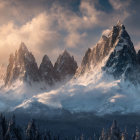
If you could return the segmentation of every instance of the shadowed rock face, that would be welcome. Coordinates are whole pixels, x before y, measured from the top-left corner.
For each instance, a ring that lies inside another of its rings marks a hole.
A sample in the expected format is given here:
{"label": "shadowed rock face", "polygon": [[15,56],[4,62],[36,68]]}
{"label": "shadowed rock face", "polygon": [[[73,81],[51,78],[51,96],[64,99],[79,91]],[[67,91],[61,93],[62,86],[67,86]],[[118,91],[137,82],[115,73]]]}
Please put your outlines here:
{"label": "shadowed rock face", "polygon": [[39,70],[37,64],[34,57],[32,53],[28,51],[28,50],[24,43],[21,43],[19,50],[15,52],[15,55],[11,54],[9,60],[9,65],[8,65],[6,74],[5,79],[5,85],[9,85],[16,81],[17,80],[21,80],[27,82],[31,84],[33,82],[40,82],[40,81],[44,82],[48,85],[52,85],[56,83],[54,82],[58,82],[64,80],[68,76],[70,79],[75,73],[77,68],[77,64],[73,56],[69,56],[71,55],[66,51],[61,55],[59,57],[56,62],[54,66],[47,55],[44,56],[40,65]]}
{"label": "shadowed rock face", "polygon": [[130,37],[127,32],[124,26],[124,25],[119,22],[118,22],[116,26],[113,26],[112,30],[109,31],[108,35],[102,35],[101,39],[99,41],[94,48],[90,49],[88,49],[82,61],[81,66],[78,71],[77,74],[79,75],[83,74],[87,71],[90,70],[91,67],[94,67],[105,59],[105,57],[109,57],[108,58],[104,67],[103,68],[107,73],[112,74],[115,78],[119,78],[123,76],[129,75],[129,72],[132,72],[132,68],[133,70],[137,65],[137,59],[139,59],[139,55],[137,56],[132,42]]}
{"label": "shadowed rock face", "polygon": [[46,54],[43,58],[39,68],[39,74],[42,81],[45,81],[46,84],[52,85],[54,82],[54,76],[55,72],[54,74],[54,69],[52,64],[48,56]]}
{"label": "shadowed rock face", "polygon": [[83,74],[87,71],[90,70],[91,66],[94,67],[101,62],[104,58],[105,57],[109,54],[109,52],[112,47],[111,44],[109,47],[109,43],[110,43],[108,38],[106,36],[102,36],[100,40],[96,45],[94,48],[88,49],[84,56],[80,67],[77,74],[79,75]]}
{"label": "shadowed rock face", "polygon": [[15,55],[11,54],[9,60],[9,64],[7,68],[7,71],[5,81],[5,85],[9,85],[10,84],[16,80],[18,79],[28,81],[26,82],[39,81],[39,76],[37,64],[34,57],[31,52],[30,53],[24,43],[21,43],[19,50],[15,52]]}
{"label": "shadowed rock face", "polygon": [[41,81],[45,81],[45,83],[51,85],[55,84],[55,82],[64,81],[67,79],[68,80],[72,78],[72,77],[75,73],[77,68],[77,64],[76,61],[75,61],[73,56],[69,56],[71,55],[66,51],[64,51],[62,55],[59,56],[54,66],[53,65],[50,60],[48,56],[46,54],[43,58],[39,68],[39,73]]}
{"label": "shadowed rock face", "polygon": [[118,35],[116,41],[114,45],[114,49],[110,55],[104,68],[108,73],[113,74],[115,78],[119,78],[123,75],[128,75],[128,72],[132,70],[136,65],[137,63],[136,52],[134,48],[133,44],[130,38],[130,37],[125,29],[124,25],[120,24],[114,27],[117,28],[118,28]]}
{"label": "shadowed rock face", "polygon": [[69,56],[71,55],[65,50],[58,58],[54,66],[54,70],[56,75],[55,79],[60,80],[62,80],[68,77],[70,78],[75,74],[77,67],[77,62],[75,61],[73,56]]}
{"label": "shadowed rock face", "polygon": [[79,75],[83,74],[87,71],[91,69],[91,67],[95,67],[98,64],[107,56],[108,56],[111,50],[114,46],[115,43],[117,39],[118,33],[119,35],[118,30],[120,30],[114,27],[113,28],[108,34],[109,35],[105,35],[103,34],[98,42],[94,48],[88,49],[84,56],[80,67],[77,72],[77,75]]}

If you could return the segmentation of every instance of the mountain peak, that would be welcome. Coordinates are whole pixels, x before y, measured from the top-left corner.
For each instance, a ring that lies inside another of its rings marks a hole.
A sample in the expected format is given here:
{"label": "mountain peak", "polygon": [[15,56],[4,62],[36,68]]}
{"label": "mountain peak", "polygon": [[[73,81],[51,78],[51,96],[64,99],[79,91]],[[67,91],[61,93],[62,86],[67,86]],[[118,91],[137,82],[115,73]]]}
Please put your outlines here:
{"label": "mountain peak", "polygon": [[122,26],[123,25],[119,19],[117,22],[118,27],[119,26]]}
{"label": "mountain peak", "polygon": [[20,46],[18,51],[21,52],[29,52],[27,48],[27,47],[24,42],[21,42]]}
{"label": "mountain peak", "polygon": [[66,56],[70,57],[70,56],[69,52],[65,49],[63,53],[62,52],[62,56]]}
{"label": "mountain peak", "polygon": [[20,45],[19,49],[20,50],[16,51],[15,55],[10,55],[9,62],[9,66],[8,64],[7,71],[5,81],[5,85],[9,85],[13,82],[17,80],[27,81],[31,83],[31,82],[36,81],[38,81],[39,78],[38,73],[38,69],[37,64],[34,57],[31,52],[29,52],[25,44],[22,42]]}
{"label": "mountain peak", "polygon": [[53,66],[48,56],[46,55],[44,55],[44,56],[41,63],[39,68],[39,72],[41,80],[50,85],[54,84],[53,83],[54,75],[54,71]]}
{"label": "mountain peak", "polygon": [[69,75],[70,77],[74,75],[76,71],[77,67],[77,63],[74,59],[74,57],[70,55],[67,51],[68,50],[64,50],[64,52],[60,55],[59,56],[54,66],[55,73],[57,74],[59,80],[64,79]]}
{"label": "mountain peak", "polygon": [[122,77],[122,76],[126,78],[126,75],[129,73],[126,71],[130,71],[136,64],[136,52],[134,48],[133,44],[129,35],[126,30],[124,25],[119,22],[117,22],[119,23],[115,26],[113,28],[111,36],[112,36],[110,41],[111,41],[112,46],[113,50],[108,59],[106,63],[105,68],[107,73],[113,74],[113,76],[117,79]]}
{"label": "mountain peak", "polygon": [[126,71],[130,65],[134,65],[136,61],[136,53],[133,44],[129,35],[126,30],[124,25],[119,21],[118,22],[115,26],[113,26],[112,30],[110,30],[108,29],[103,32],[102,37],[96,45],[95,47],[87,51],[84,57],[80,67],[77,72],[77,75],[80,75],[88,71],[89,71],[103,61],[105,57],[109,56],[109,57],[106,62],[105,67],[106,71],[111,74],[112,74],[117,78],[121,77]]}
{"label": "mountain peak", "polygon": [[46,55],[45,54],[42,60],[44,62],[48,62],[49,61],[50,63],[50,60],[48,56]]}
{"label": "mountain peak", "polygon": [[119,20],[116,25],[113,26],[112,32],[115,34],[115,33],[118,34],[116,33],[117,31],[119,35],[119,32],[123,31],[127,31],[125,29],[124,23],[123,25],[122,22]]}

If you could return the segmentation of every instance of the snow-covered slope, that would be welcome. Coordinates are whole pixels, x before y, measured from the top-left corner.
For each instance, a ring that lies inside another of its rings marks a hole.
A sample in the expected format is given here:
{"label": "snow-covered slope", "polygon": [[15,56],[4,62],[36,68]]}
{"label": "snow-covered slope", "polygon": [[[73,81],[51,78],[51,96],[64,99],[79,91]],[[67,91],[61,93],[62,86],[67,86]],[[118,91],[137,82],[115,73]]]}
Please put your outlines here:
{"label": "snow-covered slope", "polygon": [[[128,82],[123,82],[120,80],[116,80],[111,76],[107,75],[106,73],[101,71],[101,65],[100,67],[96,67],[94,70],[89,73],[84,75],[81,77],[77,79],[73,79],[65,85],[57,90],[53,90],[49,92],[44,92],[37,95],[27,100],[26,100],[15,108],[16,109],[20,109],[27,110],[33,113],[39,110],[37,105],[35,110],[33,103],[34,104],[38,105],[39,103],[53,108],[63,109],[68,110],[72,112],[95,112],[100,115],[108,113],[118,112],[125,113],[136,112],[140,112],[140,95],[139,93],[140,89],[138,86],[137,88],[130,83]],[[97,70],[96,72],[94,71]]]}
{"label": "snow-covered slope", "polygon": [[[120,22],[110,30],[106,30],[103,34],[101,38],[94,48],[88,49],[78,70],[74,78],[64,85],[59,88],[48,91],[45,90],[43,91],[38,88],[25,88],[22,84],[21,88],[16,88],[12,91],[11,95],[11,91],[7,90],[8,94],[1,94],[1,99],[3,98],[0,103],[2,109],[27,111],[31,113],[37,113],[41,111],[45,112],[52,109],[61,110],[67,110],[73,112],[94,112],[101,115],[104,114],[116,112],[125,113],[130,113],[135,112],[140,113],[140,100],[139,73],[140,69],[139,60],[139,55],[135,51],[133,44],[124,26]],[[18,102],[12,102],[18,99]],[[11,96],[12,98],[9,99],[8,96]],[[8,101],[8,105],[7,106],[6,101]],[[3,92],[5,93],[5,88]],[[13,100],[11,102],[8,100]]]}

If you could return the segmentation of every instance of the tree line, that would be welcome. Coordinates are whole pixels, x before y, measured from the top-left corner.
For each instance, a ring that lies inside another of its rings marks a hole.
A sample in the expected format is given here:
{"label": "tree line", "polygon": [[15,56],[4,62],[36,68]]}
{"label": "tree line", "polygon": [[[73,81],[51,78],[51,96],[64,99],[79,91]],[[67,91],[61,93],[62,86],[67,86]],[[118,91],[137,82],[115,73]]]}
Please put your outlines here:
{"label": "tree line", "polygon": [[[27,125],[25,131],[23,128],[16,125],[16,119],[15,115],[12,116],[10,120],[11,121],[7,121],[4,115],[0,114],[0,140],[62,140],[60,139],[67,140],[72,140],[70,137],[65,137],[57,135],[54,135],[50,132],[52,131],[46,131],[42,132],[36,125],[35,120],[32,119]],[[101,133],[100,136],[97,137],[95,133],[93,137],[85,138],[83,134],[80,135],[82,136],[76,137],[73,139],[75,140],[140,140],[140,132],[138,128],[136,128],[135,133],[130,136],[127,131],[126,129],[122,132],[121,132],[116,120],[114,120],[111,126],[108,130],[106,130],[103,128]]]}

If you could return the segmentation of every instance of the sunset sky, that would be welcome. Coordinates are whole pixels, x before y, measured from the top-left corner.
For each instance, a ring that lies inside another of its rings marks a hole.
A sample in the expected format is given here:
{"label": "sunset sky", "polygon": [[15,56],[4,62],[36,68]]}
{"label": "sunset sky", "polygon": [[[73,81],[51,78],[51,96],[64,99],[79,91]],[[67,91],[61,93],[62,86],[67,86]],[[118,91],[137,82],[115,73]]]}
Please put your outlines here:
{"label": "sunset sky", "polygon": [[18,49],[20,42],[24,42],[29,49],[35,56],[38,63],[39,64],[43,56],[43,55],[47,54],[54,63],[59,54],[66,48],[70,53],[74,55],[75,59],[80,63],[83,56],[85,52],[89,47],[93,47],[97,42],[100,38],[101,34],[104,30],[112,27],[119,20],[125,25],[127,30],[130,35],[133,42],[136,48],[140,48],[140,0],[0,0],[0,63],[8,64],[8,60],[9,54],[13,52],[14,53],[16,49]]}

